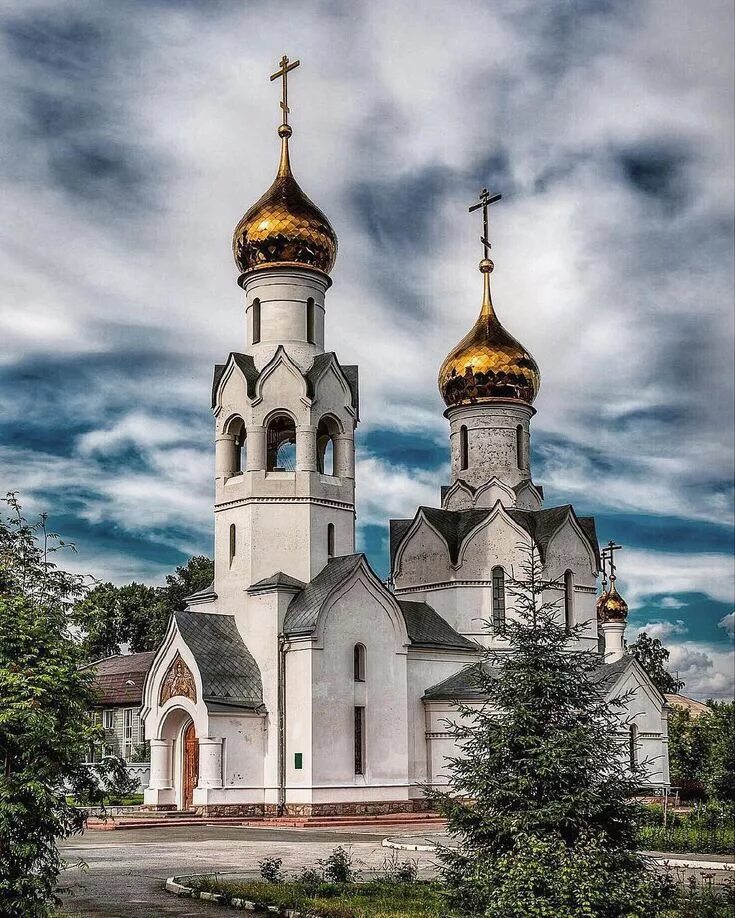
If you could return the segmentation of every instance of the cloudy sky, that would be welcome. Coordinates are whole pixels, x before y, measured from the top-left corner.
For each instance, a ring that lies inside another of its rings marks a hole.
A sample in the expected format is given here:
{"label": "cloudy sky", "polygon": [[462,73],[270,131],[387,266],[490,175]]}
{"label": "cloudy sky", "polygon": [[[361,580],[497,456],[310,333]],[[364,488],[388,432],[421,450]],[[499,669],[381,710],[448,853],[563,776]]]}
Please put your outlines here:
{"label": "cloudy sky", "polygon": [[478,225],[466,210],[484,184],[504,195],[492,214],[495,301],[504,324],[534,353],[543,373],[533,440],[534,478],[545,487],[548,505],[573,501],[579,513],[595,513],[601,538],[621,541],[620,582],[632,608],[632,632],[645,626],[672,648],[672,663],[693,695],[725,697],[732,691],[733,339],[733,8],[730,0],[494,0],[327,2],[264,0],[0,0],[0,162],[4,218],[0,227],[0,488],[17,489],[29,511],[48,510],[54,527],[78,545],[72,565],[102,578],[155,581],[193,553],[212,552],[213,421],[208,404],[212,365],[244,345],[242,299],[230,250],[231,232],[242,213],[270,185],[277,159],[278,92],[267,80],[284,51],[303,63],[290,83],[293,167],[304,189],[328,213],[341,242],[328,303],[328,347],[360,367],[362,414],[358,461],[359,541],[380,573],[386,574],[387,520],[436,503],[448,473],[447,427],[435,381],[442,358],[471,325],[479,308]]}

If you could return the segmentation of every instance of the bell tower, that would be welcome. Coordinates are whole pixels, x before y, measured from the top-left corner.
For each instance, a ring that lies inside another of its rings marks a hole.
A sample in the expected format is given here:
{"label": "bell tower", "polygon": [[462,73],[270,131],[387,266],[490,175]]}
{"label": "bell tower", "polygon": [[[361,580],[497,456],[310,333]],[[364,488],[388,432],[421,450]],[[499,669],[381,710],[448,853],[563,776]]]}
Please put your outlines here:
{"label": "bell tower", "polygon": [[300,64],[284,58],[270,80],[282,80],[279,168],[271,187],[242,217],[233,234],[233,252],[244,294],[244,347],[215,368],[212,403],[216,421],[215,591],[227,609],[243,599],[243,590],[278,571],[306,583],[333,557],[354,552],[354,431],[358,421],[358,368],[341,365],[334,353],[325,351],[326,297],[337,252],[337,238],[327,218],[301,189],[291,170],[289,142],[293,132],[288,120],[288,75]]}
{"label": "bell tower", "polygon": [[450,424],[452,485],[445,490],[444,509],[468,509],[490,506],[499,498],[504,505],[536,510],[541,505],[541,493],[532,483],[530,455],[530,421],[535,412],[532,406],[540,385],[540,373],[534,358],[501,324],[496,314],[491,295],[490,276],[495,266],[489,256],[488,207],[501,199],[501,194],[491,195],[483,188],[479,202],[469,208],[470,212],[483,208],[483,256],[478,266],[483,279],[483,295],[480,313],[473,327],[445,359],[439,374],[439,388],[447,407],[445,414]]}

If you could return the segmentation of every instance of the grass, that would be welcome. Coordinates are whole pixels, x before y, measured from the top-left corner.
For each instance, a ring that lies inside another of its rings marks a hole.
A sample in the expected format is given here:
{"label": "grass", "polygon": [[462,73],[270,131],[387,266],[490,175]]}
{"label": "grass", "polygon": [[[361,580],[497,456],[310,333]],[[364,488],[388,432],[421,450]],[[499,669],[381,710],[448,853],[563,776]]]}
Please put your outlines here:
{"label": "grass", "polygon": [[240,898],[254,902],[263,908],[268,905],[284,907],[317,914],[326,918],[439,918],[441,900],[439,884],[426,882],[398,883],[382,880],[363,883],[342,884],[323,882],[315,886],[302,884],[296,881],[273,884],[263,881],[228,883],[216,878],[197,878],[196,888],[225,895],[228,899]]}
{"label": "grass", "polygon": [[643,826],[639,832],[640,846],[645,850],[653,851],[699,853],[706,854],[731,854],[735,848],[735,831],[731,828],[720,827],[714,828],[689,825],[676,825],[672,827],[654,826]]}

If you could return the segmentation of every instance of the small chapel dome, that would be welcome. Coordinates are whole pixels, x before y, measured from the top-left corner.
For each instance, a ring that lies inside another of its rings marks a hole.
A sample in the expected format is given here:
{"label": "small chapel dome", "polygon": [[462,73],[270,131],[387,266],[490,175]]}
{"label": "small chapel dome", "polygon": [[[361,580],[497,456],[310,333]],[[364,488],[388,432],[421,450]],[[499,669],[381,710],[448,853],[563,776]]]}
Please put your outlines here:
{"label": "small chapel dome", "polygon": [[326,216],[304,193],[292,174],[289,157],[288,141],[292,132],[289,124],[282,124],[279,129],[282,145],[281,159],[276,177],[269,189],[245,214],[236,227],[233,238],[233,252],[236,264],[243,273],[270,265],[295,265],[311,267],[329,274],[335,262],[337,250],[337,237]]}
{"label": "small chapel dome", "polygon": [[624,599],[617,591],[615,580],[612,580],[609,590],[601,595],[598,600],[596,606],[598,621],[602,623],[611,622],[626,622],[628,613],[628,606]]}
{"label": "small chapel dome", "polygon": [[484,285],[483,303],[479,317],[471,330],[448,355],[441,367],[438,380],[440,392],[446,404],[450,407],[487,401],[491,399],[512,399],[531,404],[537,395],[540,385],[540,372],[534,358],[501,324],[495,313],[490,294],[489,276],[493,269],[493,262],[487,257],[480,262]]}

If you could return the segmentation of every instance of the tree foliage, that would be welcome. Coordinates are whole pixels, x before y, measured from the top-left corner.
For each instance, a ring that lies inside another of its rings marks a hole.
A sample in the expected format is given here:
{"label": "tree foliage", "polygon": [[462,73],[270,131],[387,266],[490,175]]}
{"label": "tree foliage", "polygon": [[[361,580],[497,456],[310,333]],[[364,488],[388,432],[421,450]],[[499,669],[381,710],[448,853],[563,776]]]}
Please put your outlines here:
{"label": "tree foliage", "polygon": [[27,523],[13,494],[5,498],[9,512],[0,515],[0,744],[0,914],[14,918],[39,918],[48,914],[62,861],[54,841],[83,830],[83,815],[67,801],[67,794],[83,794],[90,799],[100,798],[96,778],[83,766],[91,745],[102,737],[88,713],[95,700],[89,673],[80,672],[81,649],[69,633],[68,615],[71,604],[84,594],[84,578],[61,571],[51,559],[65,544],[47,530],[44,516],[34,524]]}
{"label": "tree foliage", "polygon": [[662,694],[676,694],[684,687],[685,682],[670,674],[665,667],[670,655],[659,639],[650,637],[645,631],[638,636],[637,640],[628,647],[628,652],[635,657]]}
{"label": "tree foliage", "polygon": [[641,776],[627,768],[619,730],[628,698],[606,701],[600,686],[600,655],[567,647],[580,629],[567,633],[554,606],[542,601],[541,568],[535,551],[524,558],[522,579],[508,582],[514,613],[504,628],[508,650],[486,653],[482,664],[474,668],[476,684],[487,702],[457,705],[459,716],[446,724],[463,752],[448,761],[449,792],[428,789],[429,795],[448,820],[448,827],[459,847],[440,851],[451,915],[493,918],[526,918],[563,915],[567,918],[619,918],[656,914],[659,890],[636,851],[638,808],[632,801]]}
{"label": "tree foliage", "polygon": [[73,611],[74,622],[82,634],[82,651],[86,660],[92,661],[120,652],[121,645],[126,645],[130,652],[154,651],[162,640],[172,612],[183,611],[185,597],[208,586],[213,578],[213,561],[205,556],[195,556],[166,577],[165,585],[158,588],[135,582],[118,587],[109,582],[99,583],[75,604]]}
{"label": "tree foliage", "polygon": [[675,707],[669,715],[669,744],[670,766],[672,784],[688,795],[703,795],[735,808],[735,704],[731,702],[710,702],[708,704],[709,712],[693,716],[689,710]]}

